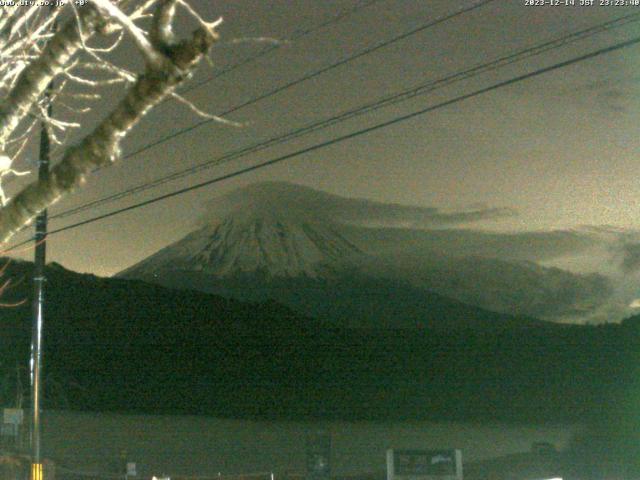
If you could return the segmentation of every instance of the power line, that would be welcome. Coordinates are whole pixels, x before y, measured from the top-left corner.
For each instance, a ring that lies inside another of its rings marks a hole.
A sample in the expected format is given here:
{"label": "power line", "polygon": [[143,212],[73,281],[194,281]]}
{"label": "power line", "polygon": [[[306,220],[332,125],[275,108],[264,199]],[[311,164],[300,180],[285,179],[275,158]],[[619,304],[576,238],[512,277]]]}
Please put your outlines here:
{"label": "power line", "polygon": [[[292,42],[323,28],[331,24],[336,23],[363,9],[381,1],[382,0],[366,0],[349,9],[343,11],[323,22],[315,26],[296,32],[285,41]],[[182,90],[181,94],[185,94],[203,85],[223,76],[232,71],[274,51],[282,46],[279,42],[269,47],[262,50],[256,54],[227,67],[214,75],[204,80],[189,86]],[[284,85],[257,97],[251,99],[239,105],[232,107],[216,116],[219,117],[227,115],[252,104],[269,97],[331,69],[335,68],[339,65],[331,65],[320,72],[313,72],[310,76],[306,76],[288,84]],[[214,119],[207,119],[192,126],[179,133],[169,135],[142,147],[122,157],[122,159],[127,159],[137,155],[155,146],[196,128],[202,125],[217,121]],[[356,58],[345,58],[341,64]],[[486,0],[480,3],[488,3],[495,0]],[[98,167],[93,171],[98,171],[105,167]],[[468,9],[471,10],[478,7],[474,5]],[[172,100],[168,97],[162,103]],[[438,23],[445,20],[437,19]],[[396,40],[392,39],[391,43]]]}
{"label": "power line", "polygon": [[[381,49],[393,44],[466,13],[479,8],[497,0],[478,0],[453,12],[437,18],[399,35],[366,48],[361,51],[301,77],[273,89],[256,97],[252,98],[217,115],[219,117],[225,116],[296,86],[304,82],[317,77],[348,63],[373,53]],[[137,149],[124,156],[123,159],[128,159],[165,142],[196,129],[202,126],[217,121],[214,119],[206,119],[160,138]]]}
{"label": "power line", "polygon": [[[497,83],[411,113],[407,114],[313,145],[231,173],[227,174],[166,194],[69,225],[50,231],[49,235],[60,233],[151,204],[214,184],[294,158],[311,152],[397,124],[474,97],[553,71],[590,59],[640,43],[640,37],[636,37],[630,40],[622,42],[546,67]],[[12,250],[31,240],[31,239],[9,248]]]}
{"label": "power line", "polygon": [[[304,37],[331,25],[337,23],[359,11],[378,3],[383,0],[362,0],[350,8],[345,9],[337,14],[316,25],[301,30],[297,30],[282,42],[276,43],[236,63],[224,68],[220,71],[206,79],[188,86],[182,90],[181,94],[185,94],[190,92],[241,67],[250,63],[280,48],[285,44],[296,41]],[[141,152],[133,152],[123,158],[129,158]],[[227,112],[222,115],[229,113]],[[100,170],[101,168],[95,169]]]}
{"label": "power line", "polygon": [[640,12],[621,17],[514,52],[487,63],[481,64],[436,80],[427,82],[411,88],[385,97],[320,121],[314,122],[269,139],[225,154],[220,157],[160,178],[90,202],[64,211],[51,217],[53,219],[64,218],[162,185],[262,150],[356,117],[415,97],[472,77],[501,68],[522,60],[584,39],[599,33],[624,26],[640,20]]}
{"label": "power line", "polygon": [[[305,36],[338,22],[359,11],[381,1],[382,0],[368,0],[357,3],[353,8],[346,9],[334,16],[316,25],[303,30],[297,30],[289,37],[285,39],[284,44],[296,41]],[[283,43],[276,43],[254,54],[236,63],[224,68],[220,71],[206,79],[192,84],[182,90],[182,94],[188,93],[239,68],[252,62],[282,47]]]}

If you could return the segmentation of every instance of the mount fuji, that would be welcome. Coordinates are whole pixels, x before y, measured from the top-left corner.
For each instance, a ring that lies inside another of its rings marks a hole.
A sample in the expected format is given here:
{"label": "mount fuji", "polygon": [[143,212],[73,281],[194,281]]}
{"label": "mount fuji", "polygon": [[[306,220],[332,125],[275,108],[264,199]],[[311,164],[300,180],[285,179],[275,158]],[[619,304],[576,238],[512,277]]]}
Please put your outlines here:
{"label": "mount fuji", "polygon": [[511,209],[481,208],[459,212],[444,212],[438,209],[391,204],[343,197],[288,183],[270,182],[251,185],[215,199],[193,232],[122,272],[117,276],[139,279],[175,288],[192,289],[253,301],[271,299],[329,324],[391,328],[421,325],[474,326],[533,322],[532,317],[555,321],[578,321],[601,311],[613,295],[610,279],[598,272],[579,272],[553,266],[577,255],[586,255],[602,246],[601,235],[576,231],[494,233],[459,227],[484,220],[516,215]]}

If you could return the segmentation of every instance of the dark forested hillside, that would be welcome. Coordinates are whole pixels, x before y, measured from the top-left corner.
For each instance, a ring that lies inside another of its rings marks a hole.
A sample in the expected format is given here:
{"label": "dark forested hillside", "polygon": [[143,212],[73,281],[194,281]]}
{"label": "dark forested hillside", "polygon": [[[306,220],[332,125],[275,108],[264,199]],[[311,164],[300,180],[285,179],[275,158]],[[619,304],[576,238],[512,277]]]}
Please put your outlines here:
{"label": "dark forested hillside", "polygon": [[[175,291],[137,281],[101,278],[73,273],[55,265],[48,268],[45,346],[46,407],[157,413],[187,413],[242,417],[285,418],[409,418],[524,421],[528,422],[584,420],[599,415],[603,406],[638,393],[640,317],[605,326],[572,326],[544,324],[498,329],[439,329],[419,328],[402,330],[326,328],[275,303],[249,304],[195,292]],[[0,310],[0,352],[5,380],[3,388],[5,404],[14,396],[11,372],[17,363],[27,365],[30,332],[29,305]],[[29,297],[29,263],[12,263],[7,275],[24,281],[4,297],[7,301]]]}

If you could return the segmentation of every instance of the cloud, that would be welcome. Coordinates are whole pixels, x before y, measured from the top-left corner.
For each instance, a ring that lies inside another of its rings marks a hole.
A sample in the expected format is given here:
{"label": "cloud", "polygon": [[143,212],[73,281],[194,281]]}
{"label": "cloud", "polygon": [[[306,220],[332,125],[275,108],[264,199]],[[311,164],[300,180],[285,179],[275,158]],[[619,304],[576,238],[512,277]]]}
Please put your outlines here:
{"label": "cloud", "polygon": [[640,243],[628,243],[622,246],[622,258],[621,267],[625,273],[630,273],[637,272],[640,268]]}
{"label": "cloud", "polygon": [[512,217],[518,215],[516,210],[508,208],[487,208],[464,211],[445,212],[439,209],[414,207],[394,204],[388,205],[365,201],[357,200],[352,202],[341,212],[335,212],[335,218],[344,223],[355,225],[373,227],[386,227],[391,228],[396,227],[421,229],[463,225],[481,221]]}
{"label": "cloud", "polygon": [[338,223],[355,226],[424,229],[462,225],[481,221],[515,216],[518,212],[509,208],[495,208],[483,207],[459,211],[447,212],[437,208],[391,204],[356,198],[348,198],[285,182],[261,182],[236,190],[209,203],[207,207],[207,213],[199,224],[219,221],[233,214],[242,214],[246,220],[276,216],[280,219],[289,219],[293,221],[307,220]]}
{"label": "cloud", "polygon": [[426,230],[410,229],[383,229],[364,228],[351,231],[351,236],[362,249],[372,254],[376,254],[385,250],[401,253],[416,254],[426,258],[443,254],[455,257],[473,256],[505,260],[538,262],[559,260],[581,254],[587,254],[597,243],[588,235],[566,230],[531,232],[507,233],[482,231],[474,229],[446,228]]}
{"label": "cloud", "polygon": [[618,88],[614,88],[599,93],[598,97],[601,102],[605,107],[614,112],[620,113],[621,112],[627,112],[628,108],[626,106],[626,98],[632,93]]}
{"label": "cloud", "polygon": [[629,305],[629,307],[633,309],[637,309],[640,308],[640,298],[635,298]]}
{"label": "cloud", "polygon": [[589,82],[582,85],[574,86],[570,89],[566,88],[562,90],[563,95],[574,99],[574,101],[582,103],[586,101],[595,101],[603,111],[613,113],[625,113],[630,111],[629,106],[631,102],[636,100],[638,96],[640,83],[640,77],[634,76],[629,76],[625,78],[609,79],[603,79]]}

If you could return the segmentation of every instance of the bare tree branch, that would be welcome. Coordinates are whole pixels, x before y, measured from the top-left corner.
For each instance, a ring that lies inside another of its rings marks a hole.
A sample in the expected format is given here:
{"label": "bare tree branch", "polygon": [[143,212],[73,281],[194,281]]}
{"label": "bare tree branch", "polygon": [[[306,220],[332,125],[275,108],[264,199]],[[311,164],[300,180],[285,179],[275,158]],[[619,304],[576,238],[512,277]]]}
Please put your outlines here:
{"label": "bare tree branch", "polygon": [[81,26],[74,19],[70,19],[60,31],[53,36],[39,57],[22,70],[12,90],[0,105],[0,149],[4,148],[5,144],[20,122],[30,111],[33,105],[41,98],[47,87],[56,75],[63,72],[64,68],[82,46],[81,28],[85,33],[92,33],[105,24],[105,18],[93,7],[84,7],[80,13]]}
{"label": "bare tree branch", "polygon": [[[110,164],[119,157],[120,142],[138,121],[152,108],[173,92],[178,85],[188,78],[195,67],[208,53],[218,36],[214,29],[219,22],[207,23],[195,15],[200,26],[191,37],[174,44],[173,38],[165,33],[171,28],[165,24],[173,20],[173,10],[167,7],[173,4],[173,0],[163,0],[155,13],[156,31],[164,33],[156,35],[152,43],[155,54],[147,64],[144,73],[140,75],[122,100],[102,122],[76,146],[68,148],[62,159],[52,170],[47,180],[40,180],[29,185],[11,200],[8,205],[0,210],[0,241],[6,241],[23,226],[28,223],[40,212],[82,184],[89,173],[97,168]],[[76,27],[51,42],[59,45],[47,54],[47,62],[39,62],[40,67],[32,71],[37,87],[24,88],[30,93],[22,95],[24,106],[13,108],[13,114],[2,112],[5,116],[0,115],[0,134],[8,135],[9,126],[17,124],[14,118],[24,114],[27,102],[33,103],[34,91],[39,90],[43,77],[49,81],[54,73],[63,73],[63,62],[68,63],[72,51],[78,50],[81,40]],[[98,21],[91,16],[94,29]]]}
{"label": "bare tree branch", "polygon": [[138,28],[131,18],[109,0],[92,0],[97,7],[120,24],[131,36],[148,63],[161,65],[162,60],[160,55],[156,50],[146,36],[142,29]]}

